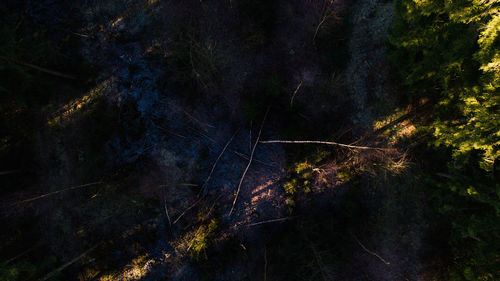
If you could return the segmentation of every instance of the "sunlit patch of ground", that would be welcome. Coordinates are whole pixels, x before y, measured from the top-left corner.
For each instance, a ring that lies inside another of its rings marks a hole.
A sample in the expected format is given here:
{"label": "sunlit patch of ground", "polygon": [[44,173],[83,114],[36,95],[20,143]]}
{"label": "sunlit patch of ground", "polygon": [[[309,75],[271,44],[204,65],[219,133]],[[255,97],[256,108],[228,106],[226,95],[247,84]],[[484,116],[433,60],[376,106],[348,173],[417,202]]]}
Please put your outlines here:
{"label": "sunlit patch of ground", "polygon": [[413,109],[409,106],[404,109],[397,109],[391,114],[380,119],[375,121],[372,128],[376,131],[378,130],[382,130],[382,134],[386,136],[390,142],[390,144],[396,144],[400,139],[404,138],[408,138],[412,136],[417,132],[417,128],[414,126],[409,118],[412,110]]}
{"label": "sunlit patch of ground", "polygon": [[113,82],[113,79],[108,79],[103,82],[91,90],[85,95],[77,99],[73,100],[60,108],[53,113],[51,117],[48,121],[48,125],[51,126],[60,125],[71,120],[74,115],[84,110],[94,103],[98,97],[102,97],[105,92],[105,89],[109,88]]}
{"label": "sunlit patch of ground", "polygon": [[250,201],[252,205],[257,204],[259,200],[264,200],[271,197],[271,192],[270,188],[275,182],[271,181],[273,180],[268,180],[268,181],[261,184],[254,189],[251,193],[253,195],[250,200]]}
{"label": "sunlit patch of ground", "polygon": [[275,164],[274,166],[261,165],[257,163],[252,164],[242,184],[240,193],[230,220],[234,222],[233,226],[235,230],[246,225],[264,220],[280,218],[286,215],[285,193],[281,185],[285,176],[283,150],[274,148],[261,146],[261,153],[265,150],[266,160]]}
{"label": "sunlit patch of ground", "polygon": [[152,267],[155,263],[154,259],[149,259],[148,254],[138,256],[138,257],[134,259],[128,264],[124,266],[121,272],[116,274],[107,274],[103,276],[98,279],[100,281],[110,281],[121,280],[126,281],[139,280],[145,276],[150,272]]}
{"label": "sunlit patch of ground", "polygon": [[390,144],[394,145],[401,141],[401,140],[410,138],[416,135],[418,132],[417,128],[413,122],[418,116],[419,112],[424,112],[428,107],[428,99],[422,99],[417,102],[419,103],[409,105],[404,108],[397,108],[390,114],[380,117],[373,122],[373,129],[375,132],[379,132],[385,137],[390,140]]}

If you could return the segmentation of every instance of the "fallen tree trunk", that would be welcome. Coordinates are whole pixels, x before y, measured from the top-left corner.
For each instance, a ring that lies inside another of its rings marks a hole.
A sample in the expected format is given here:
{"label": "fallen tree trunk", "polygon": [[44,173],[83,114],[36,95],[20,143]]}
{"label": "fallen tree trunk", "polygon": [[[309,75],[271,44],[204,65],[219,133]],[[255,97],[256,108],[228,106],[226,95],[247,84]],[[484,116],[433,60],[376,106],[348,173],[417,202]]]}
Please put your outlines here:
{"label": "fallen tree trunk", "polygon": [[320,144],[331,145],[349,148],[355,149],[372,150],[390,150],[393,148],[382,148],[376,147],[360,146],[344,144],[335,142],[325,141],[319,141],[299,140],[295,141],[285,140],[270,140],[266,141],[260,141],[260,143],[275,143],[296,144]]}

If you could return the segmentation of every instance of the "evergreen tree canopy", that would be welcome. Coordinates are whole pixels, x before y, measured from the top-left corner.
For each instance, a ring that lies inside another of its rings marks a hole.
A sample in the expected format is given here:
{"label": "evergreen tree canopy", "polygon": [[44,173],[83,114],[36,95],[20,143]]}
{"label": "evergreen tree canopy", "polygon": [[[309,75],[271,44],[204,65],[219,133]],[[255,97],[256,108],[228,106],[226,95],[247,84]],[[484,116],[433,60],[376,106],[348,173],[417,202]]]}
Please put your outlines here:
{"label": "evergreen tree canopy", "polygon": [[444,180],[433,181],[440,187],[436,192],[436,204],[441,213],[451,219],[450,245],[454,254],[454,266],[450,272],[452,280],[498,280],[500,264],[499,245],[500,233],[498,227],[500,223],[500,186],[497,173],[500,151],[500,2],[493,0],[460,0],[456,1],[414,0],[398,0],[395,5],[397,18],[389,39],[390,47],[389,57],[398,70],[399,77],[406,87],[409,100],[427,99],[434,105],[434,110],[420,126],[432,136],[431,142],[437,147],[449,147],[452,151],[448,163],[449,168]]}
{"label": "evergreen tree canopy", "polygon": [[498,92],[500,81],[500,5],[494,0],[430,1],[397,1],[396,8],[398,16],[390,41],[393,48],[392,60],[397,63],[400,74],[411,98],[428,98],[436,102],[435,118],[429,127],[436,139],[435,145],[445,145],[454,148],[454,157],[459,160],[473,150],[479,150],[482,154],[479,165],[486,171],[492,171],[494,162],[500,156],[500,96]]}

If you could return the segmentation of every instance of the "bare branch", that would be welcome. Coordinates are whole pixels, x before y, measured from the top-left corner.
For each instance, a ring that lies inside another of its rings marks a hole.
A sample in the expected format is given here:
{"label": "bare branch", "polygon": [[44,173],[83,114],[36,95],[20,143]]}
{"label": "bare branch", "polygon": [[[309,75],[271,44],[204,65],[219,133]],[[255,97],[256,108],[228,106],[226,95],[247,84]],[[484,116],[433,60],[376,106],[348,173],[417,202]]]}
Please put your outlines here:
{"label": "bare branch", "polygon": [[31,68],[45,73],[64,78],[69,79],[76,79],[76,77],[69,75],[56,71],[51,70],[44,68],[31,64],[15,60],[4,56],[0,56],[0,59],[2,59],[12,63]]}
{"label": "bare branch", "polygon": [[272,219],[259,222],[248,224],[244,226],[249,227],[260,225],[269,223],[285,221],[288,220],[296,218],[294,217],[286,217],[284,218]]}
{"label": "bare branch", "polygon": [[[232,141],[239,131],[239,128],[238,131],[234,133],[230,139],[225,145],[223,149],[217,158],[209,174],[209,175],[202,186],[200,190],[200,194],[206,187],[206,186],[210,179],[215,169],[218,162]],[[181,218],[190,210],[196,206],[203,198],[205,196],[202,196],[189,207],[182,213],[178,216],[172,224],[176,224],[179,220]]]}
{"label": "bare branch", "polygon": [[338,146],[355,149],[362,149],[367,150],[371,149],[374,150],[392,150],[392,148],[380,148],[376,147],[358,146],[339,143],[335,142],[325,141],[298,141],[278,140],[269,140],[267,141],[260,141],[260,143],[276,143],[297,144],[318,144],[333,145]]}
{"label": "bare branch", "polygon": [[99,246],[102,242],[100,242],[84,252],[82,254],[61,266],[51,272],[44,277],[40,279],[40,281],[44,281],[49,279],[53,277],[54,275],[68,267],[81,259],[89,253]]}
{"label": "bare branch", "polygon": [[315,258],[316,262],[318,266],[323,280],[325,281],[329,280],[326,276],[325,271],[321,257],[317,251],[316,247],[315,246],[312,242],[309,242],[309,244],[311,248]]}
{"label": "bare branch", "polygon": [[293,101],[296,95],[301,87],[303,83],[303,80],[301,80],[294,92],[291,98],[290,103],[290,107],[294,106],[293,105]]}
{"label": "bare branch", "polygon": [[[246,160],[249,160],[249,157],[243,153],[240,152],[235,150],[229,150],[232,152],[236,155]],[[270,163],[267,163],[255,158],[255,159],[252,160],[255,162],[261,164],[265,166],[272,167],[276,166]]]}
{"label": "bare branch", "polygon": [[231,215],[233,211],[238,198],[242,183],[247,172],[252,162],[255,150],[259,142],[263,126],[267,117],[270,107],[268,107],[265,114],[259,130],[257,138],[255,143],[252,149],[249,161],[241,177],[234,200],[232,206],[228,215],[230,216]]}
{"label": "bare branch", "polygon": [[205,189],[215,169],[218,162],[234,138],[240,130],[239,128],[231,137],[225,145],[220,153],[217,158],[213,165],[211,170],[207,178],[203,184],[200,190],[200,192],[203,192]]}
{"label": "bare branch", "polygon": [[190,210],[196,206],[204,197],[205,196],[202,196],[189,207],[182,213],[178,216],[176,220],[172,223],[172,225],[176,224],[179,220],[181,218]]}
{"label": "bare branch", "polygon": [[385,264],[388,265],[391,263],[387,261],[380,256],[376,253],[369,250],[358,240],[356,236],[353,235],[354,238],[357,242],[362,248],[364,250],[368,253],[376,257]]}
{"label": "bare branch", "polygon": [[10,205],[15,205],[29,202],[37,200],[43,198],[60,193],[66,191],[87,187],[95,185],[102,184],[102,181],[98,181],[100,182],[96,182],[80,185],[71,187],[56,191],[45,194],[28,199],[16,202]]}
{"label": "bare branch", "polygon": [[0,171],[0,176],[2,175],[6,175],[20,172],[20,170],[7,170],[5,171]]}
{"label": "bare branch", "polygon": [[1,263],[1,264],[5,266],[6,265],[15,260],[21,257],[34,250],[40,246],[40,243],[39,243],[35,245],[35,246],[24,251],[14,257],[11,258]]}
{"label": "bare branch", "polygon": [[203,220],[206,220],[210,215],[214,209],[217,203],[217,202],[223,194],[220,194],[214,201],[212,205],[209,209],[209,210],[203,218]]}
{"label": "bare branch", "polygon": [[164,207],[165,213],[167,217],[170,229],[172,226],[172,225],[168,210],[166,199],[165,192],[164,193],[163,199],[164,203]]}
{"label": "bare branch", "polygon": [[313,38],[313,45],[315,42],[315,40],[319,31],[319,30],[321,27],[326,21],[330,16],[334,15],[335,11],[335,10],[333,7],[333,1],[324,1],[324,7],[322,8],[322,12],[321,19],[315,30],[315,32]]}

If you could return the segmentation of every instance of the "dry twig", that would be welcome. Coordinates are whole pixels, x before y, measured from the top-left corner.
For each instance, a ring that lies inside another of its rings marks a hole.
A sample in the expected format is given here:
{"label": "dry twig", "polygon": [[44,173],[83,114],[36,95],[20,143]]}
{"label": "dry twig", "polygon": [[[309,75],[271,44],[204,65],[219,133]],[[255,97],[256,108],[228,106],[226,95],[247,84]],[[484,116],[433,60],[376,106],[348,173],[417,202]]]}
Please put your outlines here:
{"label": "dry twig", "polygon": [[252,162],[255,150],[259,142],[263,126],[267,117],[270,107],[267,108],[269,109],[267,109],[260,127],[256,141],[252,149],[249,161],[240,179],[240,180],[235,197],[233,201],[232,206],[228,215],[230,216],[231,215],[233,211],[238,198],[242,183],[249,168]]}
{"label": "dry twig", "polygon": [[[229,150],[232,152],[236,155],[246,160],[247,160],[251,159],[246,155],[245,154],[235,150]],[[253,159],[254,162],[261,164],[265,166],[272,167],[276,166],[274,165],[273,164],[264,162],[258,159]]]}
{"label": "dry twig", "polygon": [[7,170],[5,171],[0,171],[0,176],[2,175],[6,175],[20,172],[20,170]]}
{"label": "dry twig", "polygon": [[40,246],[40,242],[33,247],[28,249],[13,257],[1,263],[4,266],[17,259],[21,257],[34,250]]}
{"label": "dry twig", "polygon": [[290,107],[294,106],[293,105],[293,101],[296,95],[301,87],[303,83],[303,80],[301,80],[294,92],[291,98],[290,103]]}
{"label": "dry twig", "polygon": [[369,250],[358,240],[356,236],[353,235],[354,238],[357,242],[362,248],[364,250],[368,253],[376,257],[385,264],[388,265],[391,263],[387,261],[380,256],[376,253]]}
{"label": "dry twig", "polygon": [[315,42],[315,40],[319,31],[319,30],[324,23],[332,16],[336,17],[335,14],[335,10],[333,6],[333,1],[329,0],[325,0],[324,3],[321,14],[321,19],[316,28],[315,31],[313,38],[313,45]]}
{"label": "dry twig", "polygon": [[165,213],[167,217],[169,225],[170,229],[172,225],[168,210],[166,199],[166,193],[164,188],[163,191],[163,195],[164,207]]}
{"label": "dry twig", "polygon": [[209,209],[209,210],[203,218],[203,220],[204,220],[208,219],[213,210],[214,210],[215,206],[220,198],[224,194],[220,194],[214,201],[212,205]]}
{"label": "dry twig", "polygon": [[28,63],[9,58],[4,56],[0,56],[0,59],[2,59],[12,63],[31,68],[42,72],[56,76],[63,78],[70,79],[76,79],[76,77],[69,75],[56,71],[51,70],[44,68]]}
{"label": "dry twig", "polygon": [[286,217],[284,218],[272,219],[259,222],[248,224],[244,226],[249,227],[265,224],[269,223],[278,222],[289,220],[294,218],[296,217]]}
{"label": "dry twig", "polygon": [[177,223],[179,220],[181,218],[190,210],[196,206],[204,197],[205,196],[202,196],[189,207],[182,213],[178,216],[176,220],[172,223],[172,225]]}
{"label": "dry twig", "polygon": [[89,253],[99,246],[102,242],[100,242],[89,249],[77,257],[66,263],[49,273],[44,277],[40,279],[40,281],[44,281],[49,279],[53,277],[54,275],[68,267],[81,259]]}
{"label": "dry twig", "polygon": [[391,148],[380,148],[376,147],[358,146],[339,143],[335,142],[325,141],[298,141],[278,140],[270,140],[266,141],[260,141],[260,143],[276,143],[297,144],[318,144],[333,145],[338,146],[355,149],[372,150],[391,150]]}
{"label": "dry twig", "polygon": [[202,192],[206,189],[206,185],[207,185],[215,169],[218,162],[219,161],[234,138],[240,130],[239,128],[231,137],[225,145],[220,153],[217,158],[213,165],[211,170],[207,178],[203,184],[200,190],[200,192]]}
{"label": "dry twig", "polygon": [[330,280],[326,277],[325,272],[325,271],[321,257],[317,251],[315,245],[311,242],[309,243],[313,253],[315,259],[318,266],[323,280],[325,281]]}
{"label": "dry twig", "polygon": [[[234,133],[230,139],[225,145],[223,149],[217,158],[209,174],[209,175],[202,186],[200,190],[200,194],[206,187],[206,186],[210,179],[215,169],[218,162],[224,153],[227,149],[227,148],[230,144],[239,131],[239,129]],[[182,213],[180,214],[172,224],[176,224],[180,218],[182,218],[187,212],[193,208],[202,200],[204,196],[201,196],[196,202],[189,207]]]}
{"label": "dry twig", "polygon": [[62,192],[90,186],[97,185],[102,183],[102,181],[98,181],[100,182],[96,182],[80,185],[71,187],[56,191],[45,194],[28,199],[16,202],[10,205],[15,205],[29,202],[33,201],[46,197],[57,194]]}

